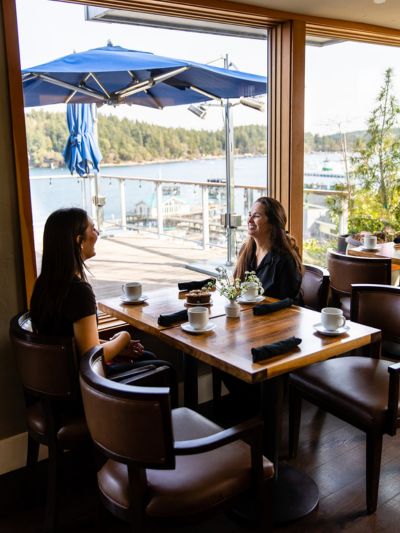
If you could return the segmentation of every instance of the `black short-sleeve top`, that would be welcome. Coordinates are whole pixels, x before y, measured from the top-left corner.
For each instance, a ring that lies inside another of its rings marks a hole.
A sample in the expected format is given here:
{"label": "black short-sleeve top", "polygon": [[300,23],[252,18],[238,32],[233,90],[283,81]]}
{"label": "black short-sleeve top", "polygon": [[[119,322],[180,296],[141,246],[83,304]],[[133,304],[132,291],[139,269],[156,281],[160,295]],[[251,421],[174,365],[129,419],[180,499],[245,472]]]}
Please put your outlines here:
{"label": "black short-sleeve top", "polygon": [[95,296],[92,288],[90,284],[75,277],[71,282],[59,312],[49,314],[35,308],[35,296],[33,293],[30,312],[34,328],[39,334],[61,336],[73,336],[73,324],[81,319],[91,315],[96,314],[97,310]]}

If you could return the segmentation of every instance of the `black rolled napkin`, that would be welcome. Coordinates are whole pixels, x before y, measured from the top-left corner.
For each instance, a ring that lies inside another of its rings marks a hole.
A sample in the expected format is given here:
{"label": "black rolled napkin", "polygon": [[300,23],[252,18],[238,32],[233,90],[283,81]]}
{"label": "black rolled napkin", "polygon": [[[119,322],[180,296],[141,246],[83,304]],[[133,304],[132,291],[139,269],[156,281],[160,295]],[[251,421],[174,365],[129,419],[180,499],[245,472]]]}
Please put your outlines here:
{"label": "black rolled napkin", "polygon": [[251,349],[254,364],[255,363],[267,359],[274,356],[283,354],[289,351],[293,348],[299,345],[302,341],[302,339],[293,336],[289,338],[275,343],[265,345],[255,348]]}
{"label": "black rolled napkin", "polygon": [[186,309],[185,309],[178,312],[166,314],[161,314],[158,318],[158,325],[163,326],[163,327],[171,325],[177,322],[189,321],[188,320],[188,313]]}
{"label": "black rolled napkin", "polygon": [[253,314],[257,316],[266,314],[283,309],[289,307],[294,303],[293,299],[289,298],[284,299],[273,303],[268,303],[256,306],[253,309]]}
{"label": "black rolled napkin", "polygon": [[183,291],[184,290],[195,290],[203,288],[208,282],[215,282],[215,278],[208,278],[206,279],[201,281],[197,281],[185,282],[178,283],[178,289]]}
{"label": "black rolled napkin", "polygon": [[393,241],[395,244],[399,244],[400,242],[400,236],[398,236],[394,238]]}

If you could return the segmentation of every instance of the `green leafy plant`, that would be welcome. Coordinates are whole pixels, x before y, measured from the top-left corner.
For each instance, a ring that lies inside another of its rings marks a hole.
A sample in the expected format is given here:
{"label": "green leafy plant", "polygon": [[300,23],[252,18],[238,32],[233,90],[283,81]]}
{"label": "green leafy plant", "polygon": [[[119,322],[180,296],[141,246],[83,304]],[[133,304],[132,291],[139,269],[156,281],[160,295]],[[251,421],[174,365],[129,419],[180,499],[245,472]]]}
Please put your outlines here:
{"label": "green leafy plant", "polygon": [[381,88],[374,108],[368,121],[367,140],[359,142],[356,148],[356,154],[352,159],[354,173],[357,178],[357,188],[353,210],[349,215],[353,231],[357,229],[354,223],[357,218],[368,213],[370,221],[384,221],[380,224],[372,224],[367,228],[359,228],[364,230],[379,231],[385,228],[396,230],[400,230],[400,141],[394,130],[399,125],[400,109],[399,103],[393,92],[393,70],[389,68],[385,71],[384,82]]}

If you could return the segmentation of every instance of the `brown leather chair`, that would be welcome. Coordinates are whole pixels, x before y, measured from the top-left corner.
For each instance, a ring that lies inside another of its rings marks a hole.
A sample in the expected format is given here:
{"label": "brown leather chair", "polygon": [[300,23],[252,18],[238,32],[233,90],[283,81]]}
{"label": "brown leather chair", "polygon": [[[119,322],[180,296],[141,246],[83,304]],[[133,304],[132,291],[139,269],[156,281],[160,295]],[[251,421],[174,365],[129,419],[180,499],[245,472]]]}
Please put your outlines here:
{"label": "brown leather chair", "polygon": [[58,472],[60,465],[61,452],[74,447],[90,444],[91,440],[84,417],[79,388],[77,357],[73,338],[46,337],[33,334],[28,312],[13,318],[10,323],[10,336],[26,399],[26,414],[28,434],[27,467],[31,467],[37,462],[40,443],[48,447],[48,471],[45,522],[45,531],[53,531],[56,526],[57,512]]}
{"label": "brown leather chair", "polygon": [[[399,384],[400,364],[378,358],[358,356],[351,356],[332,359],[314,364],[289,375],[290,413],[289,436],[290,456],[296,455],[298,446],[301,410],[301,399],[303,398],[358,428],[366,433],[366,477],[367,511],[372,514],[376,509],[379,483],[383,434],[395,435],[400,421]],[[367,285],[353,285],[351,308],[353,321],[382,329],[383,337],[400,341],[400,288],[391,286]]]}
{"label": "brown leather chair", "polygon": [[[400,288],[391,285],[357,284],[352,284],[352,293],[354,293],[351,319],[357,322],[377,328],[382,331],[382,336],[381,357],[385,359],[392,359],[396,360],[400,358],[400,331],[399,327],[400,303]],[[384,312],[380,312],[381,306],[385,308],[387,307],[391,309],[391,314]]]}
{"label": "brown leather chair", "polygon": [[330,293],[331,305],[342,309],[346,318],[350,318],[351,288],[351,284],[380,284],[391,285],[391,259],[385,258],[375,258],[351,256],[338,253],[330,250],[327,255],[327,266],[330,276]]}
{"label": "brown leather chair", "polygon": [[263,531],[270,529],[270,499],[267,493],[273,474],[273,464],[262,456],[262,421],[258,419],[224,430],[199,414],[186,408],[171,409],[169,387],[145,387],[129,386],[104,379],[96,371],[102,351],[101,345],[90,351],[82,358],[80,383],[85,411],[90,433],[97,446],[109,459],[98,473],[98,485],[101,499],[108,510],[122,519],[131,523],[133,532],[144,531],[146,522],[189,521],[204,518],[208,513],[224,506],[250,488],[254,489],[253,497]]}
{"label": "brown leather chair", "polygon": [[303,303],[306,308],[318,311],[327,306],[330,282],[329,272],[324,268],[318,266],[307,264],[303,264],[304,270],[301,288],[301,292],[303,300]]}

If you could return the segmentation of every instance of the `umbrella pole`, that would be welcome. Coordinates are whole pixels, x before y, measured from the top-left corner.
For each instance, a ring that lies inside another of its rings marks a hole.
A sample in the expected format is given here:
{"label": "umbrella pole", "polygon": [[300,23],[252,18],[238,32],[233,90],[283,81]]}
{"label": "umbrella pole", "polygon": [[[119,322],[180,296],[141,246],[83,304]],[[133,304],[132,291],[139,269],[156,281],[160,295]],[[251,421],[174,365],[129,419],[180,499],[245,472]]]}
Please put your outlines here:
{"label": "umbrella pole", "polygon": [[233,259],[235,251],[235,242],[236,232],[235,227],[232,223],[232,216],[234,212],[234,169],[233,148],[234,140],[233,136],[232,111],[232,107],[228,99],[225,103],[225,146],[226,168],[226,213],[225,222],[227,230],[227,257],[226,266],[233,266]]}
{"label": "umbrella pole", "polygon": [[[232,217],[235,211],[234,206],[234,160],[233,156],[234,148],[234,138],[232,116],[232,106],[228,98],[225,101],[225,146],[226,172],[226,212],[225,223],[227,230],[227,257],[226,266],[233,266],[233,258],[235,251],[236,232]],[[224,68],[229,70],[229,58],[227,53],[224,58]]]}

